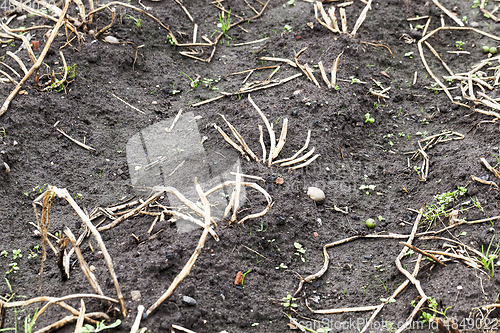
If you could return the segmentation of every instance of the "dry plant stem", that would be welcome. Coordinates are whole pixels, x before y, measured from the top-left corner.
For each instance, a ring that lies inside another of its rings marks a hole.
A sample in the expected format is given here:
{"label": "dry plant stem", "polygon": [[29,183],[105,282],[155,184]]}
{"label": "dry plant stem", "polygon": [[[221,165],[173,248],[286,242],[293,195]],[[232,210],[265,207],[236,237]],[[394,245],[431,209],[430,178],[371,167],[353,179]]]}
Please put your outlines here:
{"label": "dry plant stem", "polygon": [[333,28],[332,22],[330,17],[329,17],[324,9],[324,8],[321,2],[319,1],[317,1],[316,4],[317,7],[323,19],[323,20],[328,26]]}
{"label": "dry plant stem", "polygon": [[86,145],[75,139],[74,139],[65,133],[62,129],[58,128],[59,129],[55,129],[59,132],[64,136],[81,147],[90,151],[95,151],[95,149],[87,145]]}
{"label": "dry plant stem", "polygon": [[11,76],[2,70],[0,70],[0,74],[4,75],[9,81],[15,85],[16,85],[19,83],[11,77]]}
{"label": "dry plant stem", "polygon": [[496,177],[500,179],[500,172],[495,169],[489,164],[485,158],[481,157],[480,160],[490,172],[492,172]]}
{"label": "dry plant stem", "polygon": [[[334,33],[340,32],[338,29],[338,24],[337,26],[337,30],[336,30],[327,24],[321,21],[318,15],[318,4],[316,3],[315,2],[314,7],[315,17],[316,21],[326,28]],[[336,23],[336,18],[335,21]]]}
{"label": "dry plant stem", "polygon": [[302,168],[308,166],[310,164],[320,156],[320,154],[317,154],[310,159],[304,163],[301,164],[293,167],[290,167],[289,170],[294,170]]}
{"label": "dry plant stem", "polygon": [[182,331],[188,333],[197,333],[193,331],[185,328],[181,326],[173,324],[172,323],[172,328],[176,330]]}
{"label": "dry plant stem", "polygon": [[331,86],[334,87],[336,86],[336,82],[337,78],[336,76],[339,63],[341,55],[343,54],[343,50],[337,57],[332,66],[331,75]]}
{"label": "dry plant stem", "polygon": [[226,75],[226,77],[229,76],[235,75],[242,74],[255,71],[257,70],[270,69],[274,69],[278,67],[280,67],[276,65],[274,66],[267,66],[251,69],[246,70],[238,72],[231,73]]}
{"label": "dry plant stem", "polygon": [[97,229],[91,222],[89,218],[77,204],[71,196],[66,189],[59,189],[55,187],[49,186],[49,191],[54,192],[57,196],[66,200],[71,206],[79,216],[94,236],[99,247],[103,254],[111,276],[119,299],[123,316],[126,317],[127,313],[124,300],[112,262],[112,260]]}
{"label": "dry plant stem", "polygon": [[4,66],[10,70],[19,78],[21,77],[19,73],[16,71],[10,66],[2,62],[0,62],[0,64]]}
{"label": "dry plant stem", "polygon": [[442,64],[451,76],[455,75],[454,74],[453,72],[442,59],[432,46],[426,41],[425,40],[425,44],[430,50],[434,55],[434,56],[440,60]]}
{"label": "dry plant stem", "polygon": [[25,75],[26,73],[27,75],[28,71],[26,67],[20,58],[16,55],[10,51],[7,51],[6,54],[13,58],[18,64],[22,70]]}
{"label": "dry plant stem", "polygon": [[[73,322],[77,320],[79,316],[66,316],[66,317],[52,324],[34,332],[35,333],[49,333],[58,330],[64,326]],[[102,318],[105,314],[101,312],[96,312],[98,313],[88,313],[85,318],[85,319],[94,317],[95,318]]]}
{"label": "dry plant stem", "polygon": [[170,29],[166,26],[158,19],[152,15],[143,10],[126,3],[115,1],[114,1],[107,4],[89,12],[86,17],[89,17],[97,12],[108,8],[108,10],[110,6],[122,6],[136,11],[152,19],[156,22],[163,28],[168,31],[168,32],[170,36],[176,44],[178,44],[176,39]]}
{"label": "dry plant stem", "polygon": [[249,147],[243,138],[238,132],[226,119],[224,115],[220,114],[219,114],[228,126],[230,129],[232,133],[236,138],[248,155],[249,155],[256,161],[258,162],[258,158],[257,157]]}
{"label": "dry plant stem", "polygon": [[83,272],[89,281],[93,289],[96,293],[100,295],[104,295],[100,287],[94,274],[90,270],[80,250],[74,235],[73,234],[70,229],[66,227],[64,232],[71,242],[74,250],[76,254],[79,261],[80,267]]}
{"label": "dry plant stem", "polygon": [[[242,23],[245,22],[253,20],[260,17],[263,13],[267,6],[271,0],[268,0],[263,6],[260,12],[254,16],[250,17],[251,18],[243,19],[243,18],[238,21],[234,23],[230,24],[228,30],[235,26],[237,26]],[[207,60],[199,59],[200,60],[209,63],[212,59],[215,53],[216,47],[221,37],[225,35],[222,32],[218,35],[217,35],[213,43],[213,48],[210,56]]]}
{"label": "dry plant stem", "polygon": [[441,261],[434,256],[429,252],[422,250],[413,245],[405,243],[406,242],[399,242],[399,244],[406,246],[415,251],[433,260],[439,264],[445,267],[446,265]]}
{"label": "dry plant stem", "polygon": [[80,313],[79,313],[76,324],[74,333],[78,333],[78,329],[79,330],[83,327],[85,316],[85,310],[86,312],[85,304],[83,299],[81,299]]}
{"label": "dry plant stem", "polygon": [[378,309],[379,305],[375,306],[364,306],[360,307],[344,308],[331,309],[321,310],[314,310],[310,308],[308,304],[308,300],[306,298],[305,302],[306,306],[312,313],[319,314],[334,314],[351,312],[355,312],[370,311]]}
{"label": "dry plant stem", "polygon": [[452,257],[452,258],[459,259],[464,261],[469,265],[480,270],[481,266],[475,262],[471,259],[461,255],[457,255],[453,253],[445,252],[441,251],[429,250],[426,252],[433,254]]}
{"label": "dry plant stem", "polygon": [[[372,314],[370,318],[360,332],[360,333],[364,333],[371,325],[373,321],[374,321],[380,311],[382,310],[386,303],[383,303],[379,305],[379,306]],[[388,299],[388,301],[390,301],[396,298],[406,287],[409,283],[410,282],[407,278],[394,292]],[[413,271],[412,276],[415,277],[417,276],[420,269],[420,264],[422,259],[422,255],[419,254]]]}
{"label": "dry plant stem", "polygon": [[341,16],[342,30],[343,33],[347,33],[347,24],[346,13],[345,8],[339,8],[340,16]]}
{"label": "dry plant stem", "polygon": [[[50,209],[52,201],[54,197],[50,192],[46,191],[43,195],[43,199],[42,214],[41,219],[39,224],[41,232],[42,238],[42,258],[40,270],[39,287],[39,292],[41,289],[44,263],[46,259],[46,245],[49,241],[47,235],[48,231],[48,227],[50,223]],[[36,212],[35,204],[34,207]]]}
{"label": "dry plant stem", "polygon": [[[284,62],[293,67],[297,67],[297,65],[292,61],[288,59],[283,58],[267,57],[261,57],[258,59],[268,61]],[[271,67],[270,65],[269,67]]]}
{"label": "dry plant stem", "polygon": [[213,125],[223,137],[226,142],[227,142],[235,149],[244,157],[249,161],[250,161],[249,157],[246,154],[242,147],[235,143],[222,129],[215,124]]}
{"label": "dry plant stem", "polygon": [[164,129],[168,132],[171,132],[175,126],[175,125],[179,119],[181,114],[183,110],[181,108],[178,112],[171,125],[168,129]]}
{"label": "dry plant stem", "polygon": [[[434,79],[437,84],[441,87],[448,97],[453,103],[456,103],[445,85],[438,79],[430,69],[424,56],[423,52],[422,43],[423,39],[418,42],[417,46],[418,46],[420,56],[423,63],[430,76]],[[427,35],[428,36],[431,34]]]}
{"label": "dry plant stem", "polygon": [[[427,297],[420,284],[420,281],[418,280],[404,268],[402,267],[401,260],[406,253],[409,248],[406,245],[401,251],[395,261],[397,267],[400,272],[405,275],[410,282],[415,286],[419,293],[422,298],[413,311],[405,323],[398,330],[398,332],[401,332],[412,323],[413,318],[427,300]],[[406,243],[411,244],[414,239],[423,213],[424,207],[422,207],[419,212],[418,216],[415,220],[411,233]]]}
{"label": "dry plant stem", "polygon": [[263,154],[263,158],[262,162],[265,163],[266,159],[266,149],[263,137],[263,130],[262,125],[258,125],[259,130],[260,134],[259,140],[260,142]]}
{"label": "dry plant stem", "polygon": [[210,205],[200,186],[195,179],[196,189],[201,200],[204,208],[205,222],[205,226],[202,234],[199,240],[197,247],[190,258],[181,271],[175,278],[167,290],[146,312],[146,316],[148,316],[160,305],[168,298],[172,295],[174,291],[182,280],[188,276],[193,266],[201,252],[204,246],[206,238],[208,234],[211,222],[210,209]]}
{"label": "dry plant stem", "polygon": [[225,97],[227,95],[221,95],[216,97],[215,97],[211,99],[207,100],[197,103],[191,105],[191,107],[195,107],[199,106],[212,102],[221,98]]}
{"label": "dry plant stem", "polygon": [[50,86],[46,87],[43,91],[46,91],[50,89],[55,89],[62,85],[65,81],[66,82],[68,72],[68,68],[66,60],[61,50],[59,50],[59,53],[63,63],[64,73],[63,78],[54,86]]}
{"label": "dry plant stem", "polygon": [[473,175],[471,175],[471,177],[473,180],[478,182],[484,184],[488,185],[493,186],[498,189],[500,187],[493,181],[487,181]]}
{"label": "dry plant stem", "polygon": [[62,24],[65,18],[66,13],[68,9],[69,4],[69,0],[65,0],[63,9],[62,14],[57,22],[54,27],[52,32],[45,45],[39,57],[36,62],[31,68],[29,72],[28,72],[14,89],[9,95],[5,101],[0,109],[0,116],[6,112],[11,101],[21,88],[23,83],[30,77],[33,72],[39,68],[43,61],[48,51]]}
{"label": "dry plant stem", "polygon": [[234,195],[233,212],[231,219],[231,223],[232,222],[236,221],[237,217],[237,211],[239,207],[240,196],[241,192],[241,180],[240,167],[238,166],[237,168],[236,183],[234,191]]}
{"label": "dry plant stem", "polygon": [[282,163],[279,165],[282,167],[288,166],[302,162],[308,158],[314,153],[315,149],[315,147],[313,147],[310,151],[301,157],[288,162]]}
{"label": "dry plant stem", "polygon": [[116,219],[111,223],[107,225],[101,227],[97,229],[100,233],[100,231],[104,231],[112,228],[119,224],[130,217],[135,215],[141,210],[152,202],[156,200],[159,196],[161,196],[162,192],[156,192],[155,194],[149,197],[146,201],[126,214],[123,215]]}
{"label": "dry plant stem", "polygon": [[360,27],[366,18],[367,13],[370,8],[371,10],[371,6],[372,0],[369,0],[368,3],[363,10],[360,15],[356,22],[354,27],[351,33],[352,36],[354,37],[357,31]]}
{"label": "dry plant stem", "polygon": [[[247,220],[257,218],[265,215],[270,210],[273,203],[272,198],[261,186],[257,185],[259,184],[242,182],[241,185],[253,188],[262,193],[266,199],[268,203],[267,208],[262,211],[258,213],[249,215],[245,217],[237,223],[242,223]],[[236,186],[236,181],[227,181],[209,190],[205,193],[205,197],[217,190],[227,186]]]}
{"label": "dry plant stem", "polygon": [[313,70],[307,63],[303,66],[308,75],[311,79],[314,84],[319,88],[320,88],[319,82],[317,80],[313,74]]}
{"label": "dry plant stem", "polygon": [[328,13],[332,21],[332,27],[334,31],[340,33],[340,29],[339,28],[337,19],[335,13],[335,7],[333,6],[329,8]]}
{"label": "dry plant stem", "polygon": [[32,50],[31,45],[27,38],[23,35],[18,35],[13,32],[12,31],[6,24],[2,23],[0,23],[0,27],[5,30],[9,37],[16,38],[20,38],[28,51],[29,56],[33,63],[36,63],[37,59]]}
{"label": "dry plant stem", "polygon": [[[267,182],[262,177],[249,175],[243,174],[240,173],[240,174],[243,178],[247,178],[261,181],[264,183]],[[230,174],[235,176],[238,174],[234,172],[230,172]]]}
{"label": "dry plant stem", "polygon": [[273,154],[273,159],[277,157],[283,148],[286,142],[287,131],[288,125],[288,118],[284,118],[283,121],[282,130],[277,144]]}
{"label": "dry plant stem", "polygon": [[[204,227],[204,223],[190,216],[181,213],[176,211],[167,210],[163,211],[167,214],[171,214],[172,215],[176,218],[182,219],[195,224],[203,228]],[[209,227],[209,232],[214,239],[214,240],[218,242],[220,240],[218,236],[212,227]]]}
{"label": "dry plant stem", "polygon": [[323,80],[326,84],[329,89],[333,88],[332,87],[328,78],[325,71],[322,61],[321,60],[318,64],[322,77]]}
{"label": "dry plant stem", "polygon": [[408,235],[393,234],[389,234],[385,235],[376,234],[374,235],[358,236],[354,236],[337,241],[332,243],[326,244],[323,247],[323,251],[324,261],[323,266],[317,273],[310,275],[305,278],[301,278],[298,288],[294,295],[295,297],[299,293],[303,286],[304,282],[310,282],[322,276],[327,270],[329,265],[329,261],[330,257],[327,251],[328,248],[347,243],[354,240],[362,238],[388,238],[399,239],[408,238]]}
{"label": "dry plant stem", "polygon": [[188,11],[179,0],[174,0],[176,3],[180,5],[182,9],[186,14],[191,21],[192,22],[194,23],[194,19],[193,18]]}
{"label": "dry plant stem", "polygon": [[450,226],[449,226],[437,231],[430,231],[419,233],[418,232],[417,237],[432,235],[436,235],[454,228],[464,224],[471,225],[480,223],[489,222],[495,220],[499,220],[500,216],[495,216],[493,217],[471,221],[464,221],[464,220]]}
{"label": "dry plant stem", "polygon": [[438,0],[433,0],[433,3],[438,7],[449,17],[456,23],[461,27],[465,26],[464,25],[464,23],[455,15],[450,11],[440,4]]}
{"label": "dry plant stem", "polygon": [[264,122],[268,131],[270,139],[270,147],[268,165],[270,167],[272,163],[272,160],[275,148],[276,142],[275,134],[267,118],[259,108],[254,102],[250,96],[250,93],[247,98],[259,114]]}
{"label": "dry plant stem", "polygon": [[310,141],[311,135],[311,130],[308,130],[308,135],[305,143],[303,147],[298,151],[292,157],[280,160],[273,162],[273,164],[281,163],[290,161],[296,159],[303,151],[307,149]]}
{"label": "dry plant stem", "polygon": [[145,308],[143,305],[139,305],[138,308],[138,312],[136,318],[132,327],[130,333],[137,333],[138,329],[139,331],[141,321]]}
{"label": "dry plant stem", "polygon": [[111,18],[111,22],[106,26],[101,29],[95,36],[96,39],[98,39],[102,34],[115,25],[116,19],[116,10],[113,6],[113,8],[109,8],[108,6],[108,8],[110,11],[112,16]]}
{"label": "dry plant stem", "polygon": [[[71,295],[59,298],[45,297],[41,297],[44,301],[48,301],[37,313],[32,320],[33,325],[39,317],[47,310],[50,305],[55,304],[67,299],[77,298],[77,296],[83,297],[91,297],[104,299],[116,302],[116,300],[104,296],[98,295],[89,295],[84,294],[80,295]],[[71,308],[71,312],[75,315],[75,319],[78,317],[79,313],[75,308]],[[36,298],[25,302],[24,305],[28,305],[35,302]],[[63,306],[63,307],[69,310],[69,305]],[[90,315],[88,314],[84,316],[87,318]]]}

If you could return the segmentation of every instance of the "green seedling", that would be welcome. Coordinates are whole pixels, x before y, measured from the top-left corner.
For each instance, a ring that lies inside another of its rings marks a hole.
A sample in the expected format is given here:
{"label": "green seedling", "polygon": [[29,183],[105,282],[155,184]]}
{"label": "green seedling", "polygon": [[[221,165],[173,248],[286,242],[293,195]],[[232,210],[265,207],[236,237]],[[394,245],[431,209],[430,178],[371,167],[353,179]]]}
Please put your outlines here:
{"label": "green seedling", "polygon": [[412,59],[413,57],[413,52],[408,52],[404,54],[404,56],[409,58]]}
{"label": "green seedling", "polygon": [[122,320],[118,319],[117,321],[109,325],[104,325],[104,321],[100,322],[98,322],[95,328],[92,326],[88,324],[78,330],[77,333],[96,333],[107,329],[114,328],[120,325]]}
{"label": "green seedling", "polygon": [[[458,50],[463,50],[463,47],[465,43],[462,41],[456,41],[456,44],[455,45]],[[466,20],[466,17],[465,18]]]}
{"label": "green seedling", "polygon": [[276,269],[281,269],[279,268],[283,269],[287,269],[289,267],[283,263],[280,263],[280,266],[276,267]]}
{"label": "green seedling", "polygon": [[299,256],[303,263],[304,261],[305,263],[305,258],[302,256],[304,255],[306,251],[300,243],[296,242],[293,245],[295,252],[296,250],[295,254]]}
{"label": "green seedling", "polygon": [[261,220],[261,224],[260,229],[255,230],[259,232],[263,232],[267,231],[267,228],[264,229],[263,222],[262,218]]}
{"label": "green seedling", "polygon": [[351,84],[358,83],[362,81],[358,79],[353,76],[350,76],[351,82]]}
{"label": "green seedling", "polygon": [[370,113],[366,113],[365,116],[365,123],[374,123],[375,121],[376,120],[372,117],[371,117]]}
{"label": "green seedling", "polygon": [[[441,311],[437,309],[438,305],[436,299],[431,297],[428,299],[428,303],[427,307],[423,307],[422,309],[422,313],[420,318],[424,324],[429,323],[430,319],[439,315],[446,317],[446,314],[447,310],[451,308],[451,306],[446,308],[442,310]],[[415,301],[414,299],[412,302],[411,300],[411,305],[416,306]]]}
{"label": "green seedling", "polygon": [[247,272],[243,273],[241,283],[242,287],[243,285],[244,280],[246,276],[246,275],[252,271],[250,268]]}
{"label": "green seedling", "polygon": [[298,306],[298,304],[297,303],[293,303],[298,299],[296,298],[295,298],[289,293],[287,293],[287,296],[282,299],[285,302],[281,304],[286,308],[297,308]]}
{"label": "green seedling", "polygon": [[168,39],[164,42],[166,43],[170,43],[170,45],[175,46],[176,44],[174,39],[169,35],[168,34],[166,38]]}
{"label": "green seedling", "polygon": [[10,270],[5,273],[7,275],[13,272],[15,273],[16,272],[19,270],[19,266],[18,268],[17,263],[14,262],[9,264]]}
{"label": "green seedling", "polygon": [[0,256],[7,257],[8,256],[8,252],[4,250],[3,250],[0,252]]}
{"label": "green seedling", "polygon": [[191,87],[196,88],[198,84],[199,79],[193,80],[195,79],[193,79],[188,75],[185,73],[181,71],[182,75],[183,74],[187,77],[188,77],[191,82]]}
{"label": "green seedling", "polygon": [[375,276],[373,277],[380,281],[386,292],[388,289],[387,284],[382,281],[379,277]]}
{"label": "green seedling", "polygon": [[134,21],[134,25],[135,24],[137,28],[141,28],[141,20],[140,18],[136,18],[130,15],[126,15],[126,19],[128,19]]}
{"label": "green seedling", "polygon": [[284,28],[285,31],[290,32],[292,29],[293,28],[289,25],[285,25]]}
{"label": "green seedling", "polygon": [[208,89],[216,91],[219,89],[217,87],[213,87],[212,84],[215,84],[219,82],[220,80],[220,78],[214,79],[204,78],[200,81],[202,81]]}
{"label": "green seedling", "polygon": [[361,190],[366,192],[364,193],[368,194],[366,195],[370,194],[369,190],[373,191],[376,187],[376,185],[362,185],[358,188]]}
{"label": "green seedling", "polygon": [[33,326],[35,322],[33,319],[37,316],[38,310],[38,308],[37,308],[32,318],[30,313],[25,317],[24,324],[25,333],[31,333],[32,331]]}
{"label": "green seedling", "polygon": [[4,127],[0,127],[0,134],[2,134],[2,137],[6,137],[6,131]]}
{"label": "green seedling", "polygon": [[485,253],[484,248],[484,246],[482,246],[482,255],[480,259],[481,262],[486,270],[490,270],[491,268],[492,273],[492,277],[494,277],[494,268],[495,264],[494,261],[498,256],[500,252],[500,239],[497,245],[495,251],[491,252],[490,251],[495,235],[493,235],[491,240]]}
{"label": "green seedling", "polygon": [[228,38],[227,33],[230,27],[231,23],[230,14],[231,16],[231,10],[229,10],[227,17],[223,17],[222,15],[222,11],[220,14],[219,12],[219,20],[221,25],[221,29],[224,35],[226,35]]}
{"label": "green seedling", "polygon": [[22,257],[21,250],[19,249],[15,250],[13,250],[13,260],[15,260]]}
{"label": "green seedling", "polygon": [[458,186],[458,189],[454,191],[442,193],[435,196],[432,202],[425,207],[424,214],[425,220],[429,222],[429,228],[437,220],[449,215],[452,210],[447,207],[461,197],[467,193],[467,188]]}

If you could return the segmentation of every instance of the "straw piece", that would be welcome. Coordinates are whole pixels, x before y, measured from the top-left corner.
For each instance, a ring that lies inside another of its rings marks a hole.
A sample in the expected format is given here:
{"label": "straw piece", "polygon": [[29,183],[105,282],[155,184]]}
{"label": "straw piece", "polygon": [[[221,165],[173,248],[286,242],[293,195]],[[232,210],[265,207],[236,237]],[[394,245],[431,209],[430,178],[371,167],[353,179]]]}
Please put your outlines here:
{"label": "straw piece", "polygon": [[267,118],[260,109],[254,102],[250,96],[250,93],[247,98],[259,114],[264,122],[268,131],[270,139],[270,144],[271,144],[270,148],[268,166],[271,166],[274,152],[276,143],[275,133],[270,124]]}

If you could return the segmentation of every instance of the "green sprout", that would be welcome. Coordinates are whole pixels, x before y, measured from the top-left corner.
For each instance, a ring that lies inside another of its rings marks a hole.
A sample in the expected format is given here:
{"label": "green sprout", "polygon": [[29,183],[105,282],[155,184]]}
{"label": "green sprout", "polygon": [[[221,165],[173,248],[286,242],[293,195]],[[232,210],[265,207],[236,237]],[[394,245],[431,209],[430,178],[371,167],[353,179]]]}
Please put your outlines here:
{"label": "green sprout", "polygon": [[136,18],[130,15],[126,15],[126,19],[133,20],[135,25],[136,25],[137,28],[141,28],[141,20],[140,18]]}
{"label": "green sprout", "polygon": [[219,19],[221,26],[221,27],[223,34],[227,36],[227,33],[230,27],[231,23],[230,14],[231,16],[231,9],[228,13],[227,18],[222,17],[222,13],[219,13]]}
{"label": "green sprout", "polygon": [[302,256],[304,255],[306,251],[300,243],[296,242],[295,241],[293,245],[295,252],[296,250],[295,254],[299,256],[303,263],[304,261],[305,263],[305,258]]}
{"label": "green sprout", "polygon": [[371,117],[370,113],[366,113],[365,116],[365,123],[374,123],[375,121],[376,120],[372,117]]}
{"label": "green sprout", "polygon": [[287,293],[287,296],[282,299],[285,302],[281,304],[286,308],[297,308],[298,306],[298,304],[297,303],[293,303],[298,299],[296,298],[295,298],[289,293]]}

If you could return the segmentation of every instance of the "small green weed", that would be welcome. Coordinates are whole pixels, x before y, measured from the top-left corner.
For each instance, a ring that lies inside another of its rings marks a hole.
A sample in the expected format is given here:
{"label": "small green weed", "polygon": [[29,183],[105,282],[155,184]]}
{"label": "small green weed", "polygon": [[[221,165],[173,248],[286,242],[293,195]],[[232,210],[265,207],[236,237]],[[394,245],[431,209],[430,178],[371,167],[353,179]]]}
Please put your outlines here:
{"label": "small green weed", "polygon": [[295,298],[289,293],[286,294],[288,295],[281,300],[285,302],[281,304],[286,308],[297,308],[298,306],[298,304],[297,303],[293,303],[298,299],[296,298]]}
{"label": "small green weed", "polygon": [[305,262],[305,258],[302,256],[304,255],[306,251],[300,243],[296,242],[294,242],[293,247],[296,252],[294,253],[299,256],[302,262]]}
{"label": "small green weed", "polygon": [[102,322],[98,322],[95,328],[91,325],[87,324],[83,327],[79,329],[77,333],[96,333],[107,329],[114,328],[120,325],[122,320],[118,319],[117,321],[109,325],[105,325],[103,320]]}

